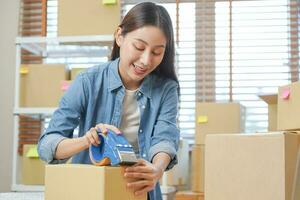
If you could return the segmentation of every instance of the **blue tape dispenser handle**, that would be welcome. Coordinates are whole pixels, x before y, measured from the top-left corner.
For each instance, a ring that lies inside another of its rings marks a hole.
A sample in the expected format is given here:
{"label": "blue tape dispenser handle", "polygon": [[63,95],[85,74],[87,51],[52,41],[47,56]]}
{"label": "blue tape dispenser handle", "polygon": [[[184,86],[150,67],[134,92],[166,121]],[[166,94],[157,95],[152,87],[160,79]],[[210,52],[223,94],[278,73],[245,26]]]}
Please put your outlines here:
{"label": "blue tape dispenser handle", "polygon": [[94,165],[101,166],[105,166],[110,165],[114,166],[123,165],[132,165],[136,163],[137,159],[132,147],[126,139],[123,134],[117,134],[112,131],[108,129],[107,133],[104,133],[98,132],[99,139],[100,143],[97,147],[91,144],[89,148],[89,154],[91,161]]}

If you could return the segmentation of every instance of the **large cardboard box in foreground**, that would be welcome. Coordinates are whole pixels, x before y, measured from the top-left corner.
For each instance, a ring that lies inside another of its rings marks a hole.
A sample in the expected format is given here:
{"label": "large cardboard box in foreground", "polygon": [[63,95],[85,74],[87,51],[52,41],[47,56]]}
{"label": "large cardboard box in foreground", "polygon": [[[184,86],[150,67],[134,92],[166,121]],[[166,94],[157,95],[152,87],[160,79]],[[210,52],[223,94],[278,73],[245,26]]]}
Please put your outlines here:
{"label": "large cardboard box in foreground", "polygon": [[45,200],[114,200],[119,200],[123,199],[130,200],[145,200],[147,199],[146,195],[139,197],[135,197],[132,191],[126,188],[126,182],[121,167],[108,167],[110,166],[101,167],[92,165],[74,164],[62,164],[58,165],[46,165],[45,192]]}
{"label": "large cardboard box in foreground", "polygon": [[245,114],[245,108],[238,103],[209,103],[197,102],[196,107],[196,127],[195,144],[205,144],[205,138],[207,134],[226,133],[239,133],[244,132]]}
{"label": "large cardboard box in foreground", "polygon": [[296,82],[289,85],[283,86],[278,88],[278,116],[277,120],[278,130],[300,130],[300,82]]}
{"label": "large cardboard box in foreground", "polygon": [[65,65],[59,64],[31,64],[27,65],[21,65],[20,71],[21,75],[20,80],[20,107],[57,107],[60,99],[64,93],[63,86],[64,81],[69,79],[69,71],[67,70]]}
{"label": "large cardboard box in foreground", "polygon": [[106,5],[102,4],[102,1],[96,0],[59,0],[58,3],[58,35],[61,36],[99,35],[113,35],[118,26],[120,22],[121,16],[121,11],[120,7],[121,3],[119,0],[116,1],[116,4],[110,5]]}
{"label": "large cardboard box in foreground", "polygon": [[216,134],[207,136],[205,154],[205,199],[210,200],[292,200],[293,191],[300,190],[299,185],[294,185],[297,170],[296,170],[299,147],[299,141],[300,137],[298,133],[286,132],[276,132],[278,133],[254,134]]}
{"label": "large cardboard box in foreground", "polygon": [[277,131],[277,101],[278,95],[276,94],[272,94],[270,95],[260,95],[259,97],[268,104],[268,131]]}

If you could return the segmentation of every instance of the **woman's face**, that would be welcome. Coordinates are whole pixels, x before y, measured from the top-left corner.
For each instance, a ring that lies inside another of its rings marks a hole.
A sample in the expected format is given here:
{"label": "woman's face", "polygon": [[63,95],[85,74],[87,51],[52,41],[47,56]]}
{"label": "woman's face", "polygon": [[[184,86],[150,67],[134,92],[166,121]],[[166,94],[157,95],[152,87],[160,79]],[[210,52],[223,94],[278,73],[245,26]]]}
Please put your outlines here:
{"label": "woman's face", "polygon": [[128,33],[124,36],[122,36],[122,30],[120,27],[117,31],[116,36],[116,42],[120,48],[120,55],[119,72],[124,85],[128,89],[132,90],[137,89],[140,85],[143,79],[157,67],[161,62],[164,56],[165,49],[166,45],[166,39],[164,34],[159,28],[152,26],[146,26]]}

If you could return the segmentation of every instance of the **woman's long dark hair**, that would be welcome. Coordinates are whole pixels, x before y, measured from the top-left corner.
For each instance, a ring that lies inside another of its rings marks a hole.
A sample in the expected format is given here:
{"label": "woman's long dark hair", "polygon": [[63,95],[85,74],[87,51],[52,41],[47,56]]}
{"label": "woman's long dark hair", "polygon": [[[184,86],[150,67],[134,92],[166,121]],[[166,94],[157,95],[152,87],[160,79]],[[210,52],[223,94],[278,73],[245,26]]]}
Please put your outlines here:
{"label": "woman's long dark hair", "polygon": [[[157,68],[152,72],[161,76],[169,78],[176,81],[178,84],[178,79],[175,70],[174,62],[175,56],[174,38],[171,18],[165,8],[159,5],[149,2],[145,2],[136,5],[131,9],[123,19],[119,27],[122,28],[122,35],[124,36],[128,33],[145,26],[154,26],[159,28],[164,34],[167,40],[164,56],[161,62]],[[114,40],[113,49],[111,55],[111,60],[114,60],[120,56],[120,49]]]}

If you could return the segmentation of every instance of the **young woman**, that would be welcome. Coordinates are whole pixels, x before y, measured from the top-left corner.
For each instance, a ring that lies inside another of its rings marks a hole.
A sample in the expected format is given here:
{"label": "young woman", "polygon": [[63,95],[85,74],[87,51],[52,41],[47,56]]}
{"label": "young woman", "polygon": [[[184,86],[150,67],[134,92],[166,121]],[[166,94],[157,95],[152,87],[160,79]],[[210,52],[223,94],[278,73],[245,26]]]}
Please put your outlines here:
{"label": "young woman", "polygon": [[[90,68],[78,75],[76,79],[62,98],[58,109],[54,112],[48,128],[41,137],[38,146],[39,156],[48,163],[62,163],[72,156],[72,163],[91,163],[88,150],[89,145],[99,145],[99,140],[96,129],[101,129],[102,133],[110,129],[118,134],[122,133],[133,146],[136,153],[140,158],[137,164],[126,169],[124,176],[130,178],[139,178],[134,182],[127,183],[127,187],[132,188],[136,196],[148,193],[148,199],[157,200],[162,198],[158,182],[164,171],[173,167],[177,162],[176,152],[178,147],[179,133],[176,122],[177,118],[179,93],[179,86],[174,67],[174,40],[171,20],[166,10],[161,6],[147,2],[138,4],[129,11],[116,31],[113,49],[110,61],[102,65]],[[73,139],[73,131],[79,124],[79,136]]]}

